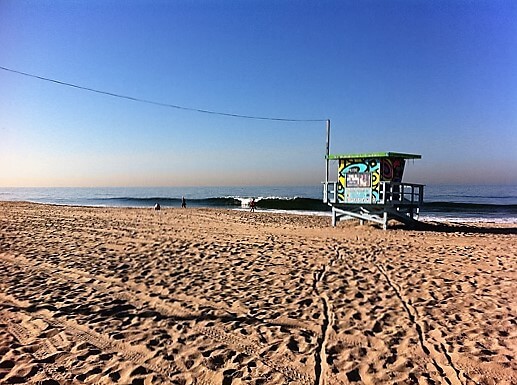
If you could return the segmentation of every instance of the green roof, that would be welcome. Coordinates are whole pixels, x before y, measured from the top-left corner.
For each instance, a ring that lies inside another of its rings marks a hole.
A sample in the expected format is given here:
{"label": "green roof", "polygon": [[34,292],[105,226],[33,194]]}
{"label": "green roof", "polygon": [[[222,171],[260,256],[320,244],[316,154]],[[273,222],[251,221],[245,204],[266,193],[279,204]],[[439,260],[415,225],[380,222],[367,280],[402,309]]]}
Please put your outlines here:
{"label": "green roof", "polygon": [[415,154],[402,153],[394,152],[377,152],[375,153],[369,153],[347,154],[341,154],[337,155],[331,154],[328,157],[329,160],[350,159],[378,158],[393,158],[416,159],[421,159],[421,155]]}

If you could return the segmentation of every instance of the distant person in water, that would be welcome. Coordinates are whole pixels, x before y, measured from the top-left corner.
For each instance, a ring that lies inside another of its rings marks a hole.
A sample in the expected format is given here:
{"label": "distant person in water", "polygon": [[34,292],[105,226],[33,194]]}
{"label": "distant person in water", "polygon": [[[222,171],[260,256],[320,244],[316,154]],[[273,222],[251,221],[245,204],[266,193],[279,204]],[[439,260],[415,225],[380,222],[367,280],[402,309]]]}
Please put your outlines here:
{"label": "distant person in water", "polygon": [[250,212],[254,212],[255,210],[256,203],[254,198],[252,198],[249,204],[250,208]]}
{"label": "distant person in water", "polygon": [[156,203],[154,207],[155,210],[160,210],[161,208],[160,204],[158,203]]}
{"label": "distant person in water", "polygon": [[186,201],[183,195],[182,200],[181,207],[184,208],[186,208]]}

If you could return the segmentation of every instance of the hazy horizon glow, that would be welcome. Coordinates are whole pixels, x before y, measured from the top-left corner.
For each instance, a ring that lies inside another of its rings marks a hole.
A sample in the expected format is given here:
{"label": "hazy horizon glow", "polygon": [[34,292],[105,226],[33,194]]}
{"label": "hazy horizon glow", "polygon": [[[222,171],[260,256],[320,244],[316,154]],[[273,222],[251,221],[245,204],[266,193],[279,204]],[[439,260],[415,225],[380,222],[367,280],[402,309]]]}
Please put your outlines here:
{"label": "hazy horizon glow", "polygon": [[[96,89],[171,104],[235,114],[306,119],[332,119],[331,153],[392,151],[422,154],[422,159],[408,164],[404,180],[419,183],[517,184],[517,23],[517,3],[513,1],[413,1],[407,0],[379,1],[186,1],[5,1],[0,2],[0,66]],[[325,123],[260,121],[197,113],[118,99],[37,80],[0,70],[0,187],[195,186],[316,185],[324,179]]]}

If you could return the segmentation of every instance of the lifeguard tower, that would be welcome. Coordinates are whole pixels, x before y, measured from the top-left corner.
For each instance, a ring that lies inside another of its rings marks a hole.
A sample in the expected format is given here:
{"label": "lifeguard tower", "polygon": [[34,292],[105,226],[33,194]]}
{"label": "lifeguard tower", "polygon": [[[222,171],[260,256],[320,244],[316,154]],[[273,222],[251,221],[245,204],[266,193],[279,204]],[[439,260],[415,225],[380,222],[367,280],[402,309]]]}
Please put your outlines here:
{"label": "lifeguard tower", "polygon": [[[402,182],[405,164],[408,159],[420,159],[422,155],[393,152],[366,153],[334,155],[329,154],[330,121],[327,121],[326,181],[324,183],[323,202],[332,207],[332,225],[335,226],[340,220],[359,219],[362,225],[365,220],[380,224],[386,229],[388,221],[392,219],[408,225],[413,225],[417,223],[420,207],[423,202],[424,185]],[[337,181],[329,181],[329,161],[338,161]]]}

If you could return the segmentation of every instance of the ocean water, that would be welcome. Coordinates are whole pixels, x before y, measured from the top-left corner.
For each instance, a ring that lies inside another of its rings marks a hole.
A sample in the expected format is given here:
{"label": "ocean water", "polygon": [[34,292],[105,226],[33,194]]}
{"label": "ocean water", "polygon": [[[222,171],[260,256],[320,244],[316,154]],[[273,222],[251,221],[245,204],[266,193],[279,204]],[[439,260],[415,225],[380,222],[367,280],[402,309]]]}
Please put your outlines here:
{"label": "ocean water", "polygon": [[517,224],[517,185],[431,185],[425,187],[424,196],[424,205],[421,210],[420,220],[431,220],[455,222],[485,222],[508,223]]}
{"label": "ocean water", "polygon": [[[253,196],[257,203],[257,210],[318,215],[330,215],[330,208],[322,202],[322,185],[314,186],[212,187],[161,187],[149,188],[145,187],[127,188],[112,187],[104,188],[0,188],[0,201],[25,201],[63,205],[114,207],[153,207],[157,202],[163,207],[181,207],[181,197],[186,197],[188,207],[206,207],[245,210]],[[424,191],[424,204],[420,212],[420,219],[431,221],[517,223],[517,185],[427,185]]]}

